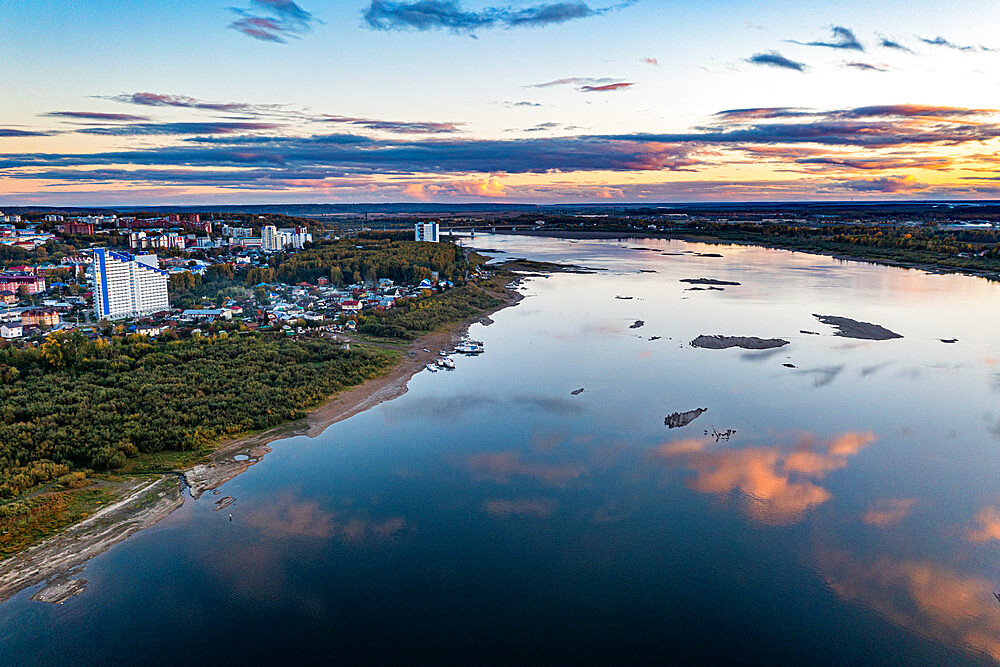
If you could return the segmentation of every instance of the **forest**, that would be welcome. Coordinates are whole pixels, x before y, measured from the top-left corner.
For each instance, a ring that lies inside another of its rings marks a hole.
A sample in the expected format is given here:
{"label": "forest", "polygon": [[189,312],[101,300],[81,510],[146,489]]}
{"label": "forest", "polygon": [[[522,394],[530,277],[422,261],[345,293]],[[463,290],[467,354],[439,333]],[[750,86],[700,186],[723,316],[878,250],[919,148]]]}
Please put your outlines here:
{"label": "forest", "polygon": [[358,318],[358,332],[374,336],[412,340],[427,331],[436,329],[447,323],[464,319],[483,311],[495,308],[502,304],[501,300],[473,283],[449,290],[431,297],[398,300],[392,309],[386,311],[365,313]]}
{"label": "forest", "polygon": [[276,280],[289,283],[309,282],[314,284],[318,278],[323,277],[338,285],[357,283],[387,278],[399,283],[412,284],[431,277],[437,271],[439,279],[462,282],[466,267],[460,248],[450,243],[429,243],[401,240],[398,234],[372,233],[352,239],[321,241],[295,253],[279,253],[270,260]]}
{"label": "forest", "polygon": [[272,334],[236,332],[230,334],[171,340],[153,340],[136,335],[91,341],[81,334],[55,334],[39,347],[7,347],[0,349],[0,499],[16,497],[32,487],[65,474],[72,469],[114,470],[123,467],[130,457],[167,450],[194,450],[243,433],[265,429],[300,417],[335,392],[384,373],[397,362],[395,354],[362,348],[343,350],[338,342],[322,338],[291,339]]}

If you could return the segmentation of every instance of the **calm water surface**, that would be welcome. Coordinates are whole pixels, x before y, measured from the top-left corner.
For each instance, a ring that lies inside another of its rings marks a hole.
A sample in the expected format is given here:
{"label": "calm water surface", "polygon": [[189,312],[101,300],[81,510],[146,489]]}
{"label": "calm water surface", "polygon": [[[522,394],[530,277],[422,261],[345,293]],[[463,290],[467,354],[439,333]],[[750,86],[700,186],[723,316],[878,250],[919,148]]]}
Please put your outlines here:
{"label": "calm water surface", "polygon": [[[264,460],[220,489],[238,500],[227,512],[212,512],[217,495],[188,502],[170,517],[91,561],[80,575],[90,582],[84,594],[58,607],[30,601],[31,589],[0,606],[0,664],[354,663],[455,658],[473,662],[738,662],[989,664],[1000,658],[1000,481],[1000,287],[979,279],[873,266],[781,251],[646,240],[577,242],[484,235],[473,243],[518,257],[572,262],[606,271],[528,279],[521,288],[528,298],[471,332],[486,343],[486,356],[456,359],[456,372],[416,375],[406,395],[330,428],[320,437],[284,439]],[[782,337],[792,344],[767,352],[696,350],[687,343],[701,333]],[[874,342],[837,337],[812,314],[844,316],[885,325],[905,338]],[[723,291],[690,291],[680,279],[702,277],[742,282]],[[667,429],[664,416],[697,408],[708,410],[687,428]],[[713,431],[737,431],[727,440],[711,436]]]}

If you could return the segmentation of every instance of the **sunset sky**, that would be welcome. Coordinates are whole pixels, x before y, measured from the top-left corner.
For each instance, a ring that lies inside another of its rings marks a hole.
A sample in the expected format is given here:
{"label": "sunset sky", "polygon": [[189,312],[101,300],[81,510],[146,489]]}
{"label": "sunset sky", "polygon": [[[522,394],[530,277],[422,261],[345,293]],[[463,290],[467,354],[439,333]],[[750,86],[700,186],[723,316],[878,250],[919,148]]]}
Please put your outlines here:
{"label": "sunset sky", "polygon": [[649,0],[485,3],[478,0],[204,0],[194,3],[99,0],[84,3],[14,0],[3,4],[0,35],[6,48],[0,75],[6,108],[0,122],[0,205],[265,203],[270,202],[632,202],[851,199],[972,199],[1000,197],[1000,16],[994,0],[886,2],[787,0],[765,2]]}

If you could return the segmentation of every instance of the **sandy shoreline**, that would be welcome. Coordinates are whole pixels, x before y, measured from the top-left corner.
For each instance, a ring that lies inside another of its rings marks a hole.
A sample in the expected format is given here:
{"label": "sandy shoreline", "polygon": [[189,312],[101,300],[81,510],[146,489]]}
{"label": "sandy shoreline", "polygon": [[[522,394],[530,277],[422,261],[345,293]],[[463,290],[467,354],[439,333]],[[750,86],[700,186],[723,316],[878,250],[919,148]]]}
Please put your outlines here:
{"label": "sandy shoreline", "polygon": [[412,342],[401,360],[389,373],[338,393],[301,420],[224,443],[214,450],[208,461],[178,473],[140,478],[120,500],[20,553],[0,562],[0,604],[28,587],[45,582],[46,586],[33,594],[32,599],[52,603],[62,603],[84,591],[87,581],[72,578],[89,560],[139,531],[154,525],[184,504],[183,486],[188,487],[191,497],[197,499],[206,492],[214,491],[261,460],[272,448],[268,445],[277,440],[303,435],[313,438],[330,426],[407,393],[409,379],[438,357],[438,350],[454,348],[475,322],[492,323],[490,315],[521,302],[523,295],[507,288],[504,303],[444,330],[432,332]]}

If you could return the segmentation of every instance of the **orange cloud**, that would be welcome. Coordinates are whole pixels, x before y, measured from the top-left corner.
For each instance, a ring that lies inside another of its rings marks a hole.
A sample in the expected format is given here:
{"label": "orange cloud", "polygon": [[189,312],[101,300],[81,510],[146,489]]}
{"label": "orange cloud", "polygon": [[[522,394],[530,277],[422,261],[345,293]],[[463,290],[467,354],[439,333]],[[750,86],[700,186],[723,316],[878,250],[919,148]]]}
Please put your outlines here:
{"label": "orange cloud", "polygon": [[506,193],[503,184],[496,178],[485,178],[480,180],[452,183],[451,188],[456,194],[469,196],[492,197],[504,197]]}
{"label": "orange cloud", "polygon": [[326,511],[317,502],[297,499],[289,494],[284,494],[265,506],[248,512],[241,517],[243,522],[258,528],[270,536],[320,538],[333,538],[350,543],[383,540],[403,530],[407,524],[403,517],[395,516],[379,519],[338,511]]}
{"label": "orange cloud", "polygon": [[991,583],[985,579],[960,574],[929,562],[903,561],[881,558],[871,563],[862,563],[843,553],[821,553],[819,560],[828,585],[839,597],[871,608],[897,625],[911,631],[963,649],[987,654],[994,660],[1000,660],[1000,620]]}
{"label": "orange cloud", "polygon": [[780,446],[708,451],[704,442],[696,439],[687,439],[664,444],[656,452],[659,457],[678,462],[697,474],[688,484],[697,491],[718,495],[737,492],[744,501],[748,515],[762,523],[772,525],[788,525],[798,522],[808,510],[828,501],[833,495],[817,483],[828,473],[847,466],[847,459],[875,440],[872,433],[847,433],[827,442],[815,445],[810,438],[805,438],[793,449]]}
{"label": "orange cloud", "polygon": [[865,524],[884,527],[897,523],[910,514],[912,508],[916,502],[916,498],[899,498],[895,499],[884,499],[878,500],[867,510],[862,519]]}
{"label": "orange cloud", "polygon": [[983,543],[991,541],[1000,541],[1000,510],[992,506],[988,506],[981,511],[976,517],[979,527],[969,531],[967,537],[971,542]]}
{"label": "orange cloud", "polygon": [[474,454],[465,460],[466,467],[478,478],[503,483],[509,482],[513,477],[526,477],[536,479],[555,486],[561,486],[583,474],[582,468],[566,463],[537,463],[524,460],[519,452],[511,451]]}
{"label": "orange cloud", "polygon": [[513,517],[546,518],[552,515],[558,507],[558,503],[553,500],[541,498],[510,500],[496,499],[488,500],[484,505],[484,510],[492,517],[504,518]]}

